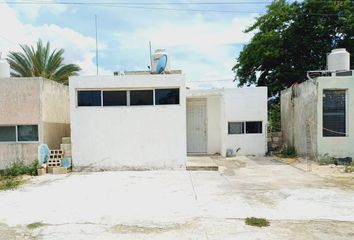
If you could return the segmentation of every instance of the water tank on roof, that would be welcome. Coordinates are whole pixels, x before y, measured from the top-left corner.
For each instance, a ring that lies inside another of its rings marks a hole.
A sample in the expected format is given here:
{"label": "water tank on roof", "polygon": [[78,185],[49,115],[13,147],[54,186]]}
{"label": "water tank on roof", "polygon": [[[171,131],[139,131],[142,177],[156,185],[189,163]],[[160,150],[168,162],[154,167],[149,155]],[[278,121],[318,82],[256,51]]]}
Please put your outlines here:
{"label": "water tank on roof", "polygon": [[170,58],[165,49],[157,49],[154,53],[152,57],[152,64],[151,69],[153,73],[170,72]]}
{"label": "water tank on roof", "polygon": [[347,52],[345,48],[340,48],[336,49],[333,49],[329,55],[327,57],[327,66],[328,70],[333,71],[339,71],[343,70],[346,71],[350,70],[350,55],[348,51]]}
{"label": "water tank on roof", "polygon": [[0,55],[0,78],[6,78],[10,77],[10,67],[6,60],[5,59],[1,59],[1,52]]}

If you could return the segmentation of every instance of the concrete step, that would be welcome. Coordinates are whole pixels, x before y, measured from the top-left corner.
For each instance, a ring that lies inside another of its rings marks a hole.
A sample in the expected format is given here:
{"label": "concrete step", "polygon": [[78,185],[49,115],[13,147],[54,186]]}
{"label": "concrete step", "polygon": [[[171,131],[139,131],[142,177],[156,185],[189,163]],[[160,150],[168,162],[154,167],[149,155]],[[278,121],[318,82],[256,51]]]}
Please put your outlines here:
{"label": "concrete step", "polygon": [[191,171],[218,171],[219,168],[217,164],[208,156],[195,156],[191,157],[188,157],[187,160],[186,166],[186,170]]}
{"label": "concrete step", "polygon": [[71,138],[69,137],[62,137],[62,143],[65,144],[71,144]]}
{"label": "concrete step", "polygon": [[189,171],[218,171],[218,166],[186,166],[186,170]]}

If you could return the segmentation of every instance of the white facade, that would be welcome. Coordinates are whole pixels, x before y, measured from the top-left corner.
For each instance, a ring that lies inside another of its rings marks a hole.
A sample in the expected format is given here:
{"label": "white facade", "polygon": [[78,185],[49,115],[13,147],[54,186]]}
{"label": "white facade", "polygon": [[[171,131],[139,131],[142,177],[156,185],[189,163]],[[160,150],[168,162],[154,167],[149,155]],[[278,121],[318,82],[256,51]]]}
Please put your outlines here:
{"label": "white facade", "polygon": [[[188,115],[188,108],[195,102],[205,101],[206,115],[205,119],[199,122],[202,124],[204,122],[206,126],[205,129],[206,140],[200,139],[199,141],[206,141],[206,154],[217,154],[226,155],[227,149],[236,149],[240,148],[238,155],[264,155],[267,149],[267,87],[255,87],[253,88],[238,88],[216,89],[204,90],[206,89],[192,90],[187,91],[187,119],[192,119]],[[261,122],[262,130],[260,133],[249,133],[245,132],[241,134],[231,134],[228,130],[228,124],[232,122],[245,123],[254,121]],[[187,144],[192,144],[199,139],[192,139],[188,136]],[[198,154],[199,152],[187,147],[190,154]],[[201,128],[197,126],[195,128]]]}
{"label": "white facade", "polygon": [[[147,74],[143,75],[103,76],[78,77],[71,77],[69,82],[71,114],[71,132],[73,165],[75,169],[89,167],[95,169],[150,169],[169,168],[173,169],[184,168],[186,161],[186,124],[185,79],[183,74],[154,75]],[[162,88],[179,88],[179,104],[171,105],[120,106],[99,106],[79,107],[77,103],[77,90],[141,90],[160,89]]]}
{"label": "white facade", "polygon": [[[71,77],[69,83],[71,118],[71,132],[73,167],[77,169],[179,169],[185,167],[187,154],[220,154],[224,157],[228,149],[240,149],[237,155],[264,155],[266,150],[267,106],[267,87],[199,90],[186,90],[184,74],[144,74],[134,73],[130,75],[109,76]],[[103,91],[127,91],[127,100],[134,90],[155,90],[155,96],[158,89],[172,89],[179,89],[179,104],[157,105],[155,100],[154,105],[133,106],[129,103],[123,106],[105,106],[101,103],[97,106],[78,106],[78,92],[85,91],[97,91],[101,93],[101,102],[103,98]],[[246,126],[243,134],[229,134],[228,129],[229,122],[246,122],[258,121],[262,127],[259,133],[246,133]]]}

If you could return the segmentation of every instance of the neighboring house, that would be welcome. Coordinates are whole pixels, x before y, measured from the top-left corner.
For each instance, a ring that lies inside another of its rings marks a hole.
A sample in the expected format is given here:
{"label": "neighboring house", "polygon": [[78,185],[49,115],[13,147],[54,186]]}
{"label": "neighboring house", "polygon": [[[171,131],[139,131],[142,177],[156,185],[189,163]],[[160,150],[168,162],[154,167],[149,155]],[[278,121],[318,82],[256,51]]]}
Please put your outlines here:
{"label": "neighboring house", "polygon": [[349,62],[350,54],[343,49],[335,49],[328,56],[328,70],[322,71],[310,71],[308,74],[310,79],[300,84],[297,84],[281,92],[281,121],[284,143],[290,146],[294,146],[298,154],[311,157],[316,159],[322,155],[327,154],[333,157],[354,157],[354,116],[354,75],[354,71],[350,71]]}
{"label": "neighboring house", "polygon": [[7,167],[13,162],[18,161],[22,161],[27,164],[37,159],[38,146],[42,143],[46,143],[51,149],[59,149],[62,137],[69,136],[70,132],[69,119],[69,98],[68,87],[50,80],[37,77],[12,78],[8,77],[0,78],[0,169]]}
{"label": "neighboring house", "polygon": [[227,149],[240,149],[239,154],[265,155],[266,150],[267,102],[267,91],[266,87],[258,88],[245,88],[202,90],[186,90],[184,75],[179,71],[170,71],[164,74],[155,74],[144,72],[128,72],[115,76],[75,76],[70,78],[69,82],[71,117],[71,135],[73,166],[76,169],[167,169],[180,169],[185,167],[187,154],[213,154],[218,153],[225,156]]}

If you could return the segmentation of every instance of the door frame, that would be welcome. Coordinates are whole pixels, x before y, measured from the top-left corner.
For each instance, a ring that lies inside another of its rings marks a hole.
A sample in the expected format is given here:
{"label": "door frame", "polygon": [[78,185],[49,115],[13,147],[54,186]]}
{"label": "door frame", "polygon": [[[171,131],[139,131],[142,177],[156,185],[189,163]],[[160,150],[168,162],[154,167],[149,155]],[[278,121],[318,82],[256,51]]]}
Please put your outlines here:
{"label": "door frame", "polygon": [[[186,134],[187,142],[186,140],[187,145],[186,147],[188,156],[199,155],[206,155],[208,152],[208,113],[207,98],[202,98],[199,97],[195,98],[187,98],[186,101],[186,121],[187,125],[186,130]],[[194,102],[200,102],[204,104],[205,112],[205,142],[205,152],[188,152],[188,122],[187,124],[188,118],[188,103],[192,103]]]}

